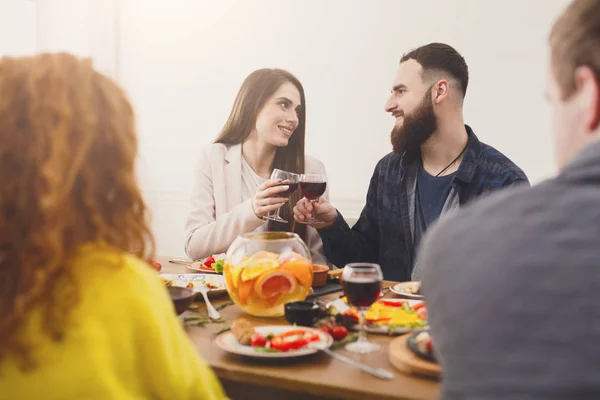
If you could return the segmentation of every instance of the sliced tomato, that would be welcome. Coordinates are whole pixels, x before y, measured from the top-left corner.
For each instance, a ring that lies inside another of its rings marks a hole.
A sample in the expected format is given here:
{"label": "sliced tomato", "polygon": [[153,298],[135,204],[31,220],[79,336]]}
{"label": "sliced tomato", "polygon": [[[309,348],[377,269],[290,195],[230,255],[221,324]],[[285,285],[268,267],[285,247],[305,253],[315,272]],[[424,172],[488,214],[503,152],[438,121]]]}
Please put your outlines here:
{"label": "sliced tomato", "polygon": [[428,311],[426,307],[423,307],[418,310],[417,309],[417,314],[422,320],[427,321],[428,319]]}
{"label": "sliced tomato", "polygon": [[254,333],[251,338],[251,346],[256,347],[265,347],[267,342],[266,338],[262,335],[258,333]]}
{"label": "sliced tomato", "polygon": [[426,307],[426,303],[425,302],[421,302],[412,306],[413,310],[417,311],[418,310],[424,307]]}
{"label": "sliced tomato", "polygon": [[198,270],[207,271],[215,272],[214,268],[205,266],[206,265],[200,265],[198,268]]}

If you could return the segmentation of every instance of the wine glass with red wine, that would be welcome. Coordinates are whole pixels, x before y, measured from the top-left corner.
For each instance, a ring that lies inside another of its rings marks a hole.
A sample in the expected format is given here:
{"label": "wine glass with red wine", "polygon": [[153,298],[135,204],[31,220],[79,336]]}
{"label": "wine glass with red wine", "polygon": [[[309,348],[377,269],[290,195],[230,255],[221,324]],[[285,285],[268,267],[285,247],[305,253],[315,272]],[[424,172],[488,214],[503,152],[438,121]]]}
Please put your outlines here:
{"label": "wine glass with red wine", "polygon": [[345,349],[351,352],[363,354],[379,350],[380,346],[367,340],[367,336],[365,330],[365,314],[368,309],[379,297],[381,292],[383,276],[379,265],[372,263],[352,263],[346,265],[342,274],[344,292],[349,304],[357,308],[358,310],[360,330],[358,340],[345,346]]}
{"label": "wine glass with red wine", "polygon": [[[304,197],[313,203],[317,202],[319,198],[323,195],[326,189],[327,184],[325,175],[317,174],[304,174],[300,176],[299,187]],[[314,205],[313,207],[313,213],[311,217],[302,223],[310,224],[318,221],[314,217]]]}
{"label": "wine glass with red wine", "polygon": [[[275,196],[282,197],[288,197],[292,195],[297,189],[299,184],[300,175],[290,172],[285,171],[278,169],[274,169],[271,175],[271,179],[279,179],[282,181],[280,185],[288,185],[289,187],[287,190],[279,193]],[[288,223],[289,222],[280,217],[279,210],[280,212],[281,207],[276,210],[270,212],[265,218],[267,219],[284,223]]]}

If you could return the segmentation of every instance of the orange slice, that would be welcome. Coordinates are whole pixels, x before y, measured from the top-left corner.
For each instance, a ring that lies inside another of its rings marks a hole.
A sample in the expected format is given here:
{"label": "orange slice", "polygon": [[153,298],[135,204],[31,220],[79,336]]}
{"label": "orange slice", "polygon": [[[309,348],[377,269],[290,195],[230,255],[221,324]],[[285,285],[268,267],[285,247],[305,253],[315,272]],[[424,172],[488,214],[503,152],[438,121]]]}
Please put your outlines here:
{"label": "orange slice", "polygon": [[287,254],[281,258],[282,262],[282,267],[284,271],[288,272],[294,276],[303,286],[311,286],[313,277],[312,263],[307,259],[296,253],[292,252]]}
{"label": "orange slice", "polygon": [[233,269],[231,265],[227,264],[225,264],[223,268],[223,274],[226,281],[227,286],[230,290],[234,289],[238,286],[236,285],[234,286],[232,273],[233,275]]}
{"label": "orange slice", "polygon": [[284,294],[294,292],[296,289],[296,280],[294,276],[287,272],[279,270],[267,272],[259,277],[254,285],[254,290],[260,297],[265,299],[283,295]]}
{"label": "orange slice", "polygon": [[313,278],[313,274],[312,267],[310,263],[305,263],[297,261],[292,261],[283,265],[283,270],[291,274],[304,286],[311,286]]}
{"label": "orange slice", "polygon": [[240,276],[243,270],[244,269],[233,267],[235,266],[230,266],[230,270],[231,280],[233,287],[237,289],[239,285],[240,281]]}
{"label": "orange slice", "polygon": [[247,282],[241,282],[239,283],[238,292],[237,290],[238,297],[243,306],[246,304],[249,298],[251,293],[252,293],[253,284],[252,280]]}
{"label": "orange slice", "polygon": [[279,263],[277,259],[267,258],[252,260],[247,267],[242,270],[241,275],[241,281],[246,282],[257,278],[266,272],[279,266]]}

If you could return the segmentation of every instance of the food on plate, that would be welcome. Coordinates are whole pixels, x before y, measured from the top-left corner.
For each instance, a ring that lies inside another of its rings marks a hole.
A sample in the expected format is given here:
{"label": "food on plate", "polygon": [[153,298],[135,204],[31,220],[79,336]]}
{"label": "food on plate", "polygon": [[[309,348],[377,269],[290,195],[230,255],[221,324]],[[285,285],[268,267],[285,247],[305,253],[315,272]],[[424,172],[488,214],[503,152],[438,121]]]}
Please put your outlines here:
{"label": "food on plate", "polygon": [[339,279],[341,280],[341,277],[344,270],[343,268],[339,268],[339,269],[330,270],[327,272],[328,276],[328,279],[332,280]]}
{"label": "food on plate", "polygon": [[415,338],[415,342],[420,352],[430,356],[434,356],[434,351],[433,342],[430,333],[427,331],[423,331],[418,334]]}
{"label": "food on plate", "polygon": [[348,330],[345,326],[336,325],[331,328],[332,332],[331,334],[334,339],[337,340],[343,340],[348,334]]}
{"label": "food on plate", "polygon": [[277,335],[269,334],[271,335],[264,336],[257,333],[252,336],[251,344],[255,349],[255,351],[270,352],[285,352],[302,349],[310,343],[314,342],[319,340],[319,335],[314,332],[301,329],[294,329]]}
{"label": "food on plate", "polygon": [[205,258],[197,268],[198,270],[215,272],[222,273],[224,265],[224,261],[226,254],[222,253],[220,254],[216,254]]}
{"label": "food on plate", "polygon": [[[196,288],[200,286],[205,286],[212,290],[217,289],[223,289],[222,282],[220,285],[217,281],[213,281],[210,276],[199,276],[195,278],[188,281],[187,279],[168,279],[172,275],[167,274],[159,276],[166,286],[176,286],[181,287]],[[212,277],[219,278],[221,277],[213,276]],[[185,274],[181,275],[185,277]]]}
{"label": "food on plate", "polygon": [[267,339],[262,335],[259,333],[254,333],[251,338],[251,343],[250,343],[252,347],[265,347],[267,343]]}
{"label": "food on plate", "polygon": [[210,266],[218,273],[222,273],[223,272],[224,264],[224,259],[221,259],[216,261]]}
{"label": "food on plate", "polygon": [[212,256],[206,257],[203,263],[206,267],[212,268],[212,264],[215,262],[215,258]]}
{"label": "food on plate", "polygon": [[304,300],[308,294],[312,284],[313,276],[312,264],[310,260],[293,251],[280,254],[264,251],[259,251],[251,256],[242,258],[237,265],[225,264],[223,271],[227,288],[232,300],[245,311],[252,315],[265,316],[278,316],[284,313],[283,305],[290,302]]}
{"label": "food on plate", "polygon": [[414,281],[410,282],[407,282],[403,289],[403,292],[407,294],[420,295],[421,283],[420,281]]}
{"label": "food on plate", "polygon": [[240,344],[245,345],[250,345],[252,341],[253,335],[255,335],[255,331],[251,323],[244,319],[237,319],[232,323],[231,327],[231,331],[234,335]]}
{"label": "food on plate", "polygon": [[319,340],[319,336],[317,333],[301,329],[297,329],[282,333],[273,337],[270,341],[269,346],[272,349],[285,352],[285,351],[296,350],[300,349],[311,343]]}
{"label": "food on plate", "polygon": [[342,325],[338,325],[335,318],[331,317],[327,317],[320,320],[316,325],[316,329],[320,330],[330,335],[337,341],[342,340],[348,336],[348,328]]}
{"label": "food on plate", "polygon": [[242,318],[232,322],[231,331],[237,340],[241,345],[253,347],[256,352],[286,352],[300,349],[306,346],[310,343],[320,340],[320,336],[313,331],[300,328],[287,331],[277,334],[272,333],[264,335],[256,331],[250,322]]}
{"label": "food on plate", "polygon": [[[410,328],[417,329],[427,326],[427,311],[425,302],[420,302],[411,306],[408,301],[393,301],[384,299],[380,299],[371,306],[367,311],[365,315],[365,319],[367,323],[387,326],[391,328]],[[351,308],[344,313],[358,320],[358,312],[356,308]]]}

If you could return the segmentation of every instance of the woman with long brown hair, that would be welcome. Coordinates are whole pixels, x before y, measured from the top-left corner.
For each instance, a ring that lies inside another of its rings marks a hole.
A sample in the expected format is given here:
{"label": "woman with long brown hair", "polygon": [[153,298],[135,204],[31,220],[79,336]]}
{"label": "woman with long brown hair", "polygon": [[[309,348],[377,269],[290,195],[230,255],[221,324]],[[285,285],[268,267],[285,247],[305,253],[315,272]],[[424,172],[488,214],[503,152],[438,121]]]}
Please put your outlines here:
{"label": "woman with long brown hair", "polygon": [[[288,72],[280,69],[261,69],[253,72],[245,79],[238,93],[228,119],[215,142],[201,152],[192,198],[192,208],[187,220],[185,250],[192,259],[198,259],[226,251],[229,246],[238,235],[257,230],[284,230],[298,233],[308,245],[314,263],[325,263],[322,248],[322,243],[317,231],[312,227],[295,223],[291,208],[301,197],[299,190],[288,198],[277,195],[287,190],[285,186],[270,177],[275,168],[289,172],[325,175],[325,168],[320,161],[304,154],[306,115],[306,104],[304,90],[298,79]],[[268,213],[281,208],[280,214],[287,223],[264,220]]]}
{"label": "woman with long brown hair", "polygon": [[147,219],[147,210],[136,182],[134,167],[137,149],[133,110],[124,93],[109,79],[94,70],[90,61],[82,61],[68,54],[43,54],[30,57],[0,59],[0,300],[0,397],[9,399],[34,398],[170,398],[225,399],[220,385],[209,368],[200,360],[176,317],[171,300],[156,273],[148,264],[153,255],[154,243]]}

